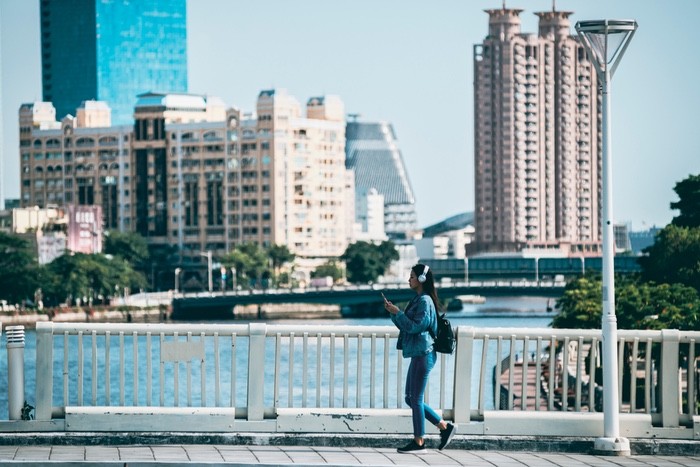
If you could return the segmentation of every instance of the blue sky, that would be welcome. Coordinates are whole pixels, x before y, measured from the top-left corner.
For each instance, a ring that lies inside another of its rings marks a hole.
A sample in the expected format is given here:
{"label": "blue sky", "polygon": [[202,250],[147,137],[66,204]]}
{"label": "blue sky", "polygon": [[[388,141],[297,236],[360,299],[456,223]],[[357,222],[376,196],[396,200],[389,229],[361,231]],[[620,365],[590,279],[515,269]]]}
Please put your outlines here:
{"label": "blue sky", "polygon": [[[197,0],[188,2],[188,48],[190,92],[214,95],[245,111],[253,111],[260,89],[285,88],[303,103],[312,95],[337,94],[344,100],[347,113],[359,113],[365,121],[387,120],[393,123],[416,196],[419,224],[425,226],[474,207],[473,134],[473,45],[481,42],[488,31],[488,17],[484,9],[502,7],[500,0]],[[676,199],[672,186],[690,174],[700,174],[700,54],[693,38],[696,19],[700,16],[700,1],[694,0],[557,0],[557,10],[573,11],[571,28],[578,20],[612,18],[637,20],[640,26],[612,81],[612,138],[614,217],[617,222],[631,222],[635,230],[668,224],[674,215],[668,204]],[[6,198],[19,197],[18,131],[17,114],[20,103],[41,100],[38,0],[0,0],[2,51],[3,185]],[[536,11],[552,10],[552,0],[507,0],[507,7],[522,9],[523,32],[537,33]]]}

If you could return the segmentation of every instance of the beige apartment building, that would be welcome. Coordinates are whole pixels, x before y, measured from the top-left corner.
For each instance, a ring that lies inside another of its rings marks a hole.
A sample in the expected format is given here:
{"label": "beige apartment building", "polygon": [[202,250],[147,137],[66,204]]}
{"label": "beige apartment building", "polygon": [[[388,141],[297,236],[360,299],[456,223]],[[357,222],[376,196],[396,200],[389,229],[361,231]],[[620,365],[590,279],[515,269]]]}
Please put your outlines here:
{"label": "beige apartment building", "polygon": [[87,103],[77,110],[78,119],[68,115],[58,123],[50,103],[24,104],[20,109],[21,206],[98,205],[102,207],[105,228],[138,232],[155,245],[176,246],[184,257],[199,259],[202,252],[212,251],[214,257],[223,255],[240,243],[253,242],[263,246],[274,244],[287,245],[297,256],[299,269],[306,273],[321,263],[344,252],[350,239],[348,201],[353,199],[351,177],[345,167],[345,124],[343,102],[336,96],[313,97],[307,101],[305,116],[298,101],[283,90],[260,91],[255,114],[243,114],[239,109],[227,108],[220,99],[200,95],[147,93],[140,96],[134,111],[134,126],[110,126],[103,103]]}
{"label": "beige apartment building", "polygon": [[489,9],[489,32],[483,43],[475,46],[474,51],[476,239],[469,253],[523,253],[577,256],[599,255],[601,250],[601,152],[599,96],[595,71],[582,46],[571,33],[570,12],[552,11],[537,13],[540,28],[536,35],[521,32],[520,9]]}

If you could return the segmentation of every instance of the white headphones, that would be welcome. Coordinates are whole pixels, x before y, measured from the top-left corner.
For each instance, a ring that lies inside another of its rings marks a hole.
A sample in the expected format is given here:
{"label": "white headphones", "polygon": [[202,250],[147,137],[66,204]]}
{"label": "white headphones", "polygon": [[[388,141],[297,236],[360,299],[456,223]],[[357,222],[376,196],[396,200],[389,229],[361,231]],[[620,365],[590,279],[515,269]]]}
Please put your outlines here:
{"label": "white headphones", "polygon": [[422,273],[417,279],[420,283],[424,283],[427,279],[427,274],[429,270],[429,266],[427,265],[425,265]]}

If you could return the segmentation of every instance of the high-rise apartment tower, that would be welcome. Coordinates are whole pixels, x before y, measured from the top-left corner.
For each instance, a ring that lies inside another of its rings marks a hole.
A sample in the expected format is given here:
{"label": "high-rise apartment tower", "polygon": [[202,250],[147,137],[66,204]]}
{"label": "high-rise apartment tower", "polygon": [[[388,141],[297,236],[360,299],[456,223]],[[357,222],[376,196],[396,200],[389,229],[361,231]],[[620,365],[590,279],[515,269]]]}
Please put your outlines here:
{"label": "high-rise apartment tower", "polygon": [[474,48],[476,238],[471,253],[536,251],[541,250],[575,256],[599,254],[601,239],[600,219],[601,199],[601,153],[599,95],[595,71],[582,46],[570,32],[569,12],[555,11],[536,13],[539,18],[538,35],[521,33],[520,9],[489,9],[489,35]]}
{"label": "high-rise apartment tower", "polygon": [[186,0],[40,0],[42,72],[43,100],[54,104],[59,119],[76,110],[83,101],[94,100],[106,101],[112,109],[112,121],[116,124],[127,124],[133,122],[133,111],[139,94],[150,91],[187,92],[186,9]]}

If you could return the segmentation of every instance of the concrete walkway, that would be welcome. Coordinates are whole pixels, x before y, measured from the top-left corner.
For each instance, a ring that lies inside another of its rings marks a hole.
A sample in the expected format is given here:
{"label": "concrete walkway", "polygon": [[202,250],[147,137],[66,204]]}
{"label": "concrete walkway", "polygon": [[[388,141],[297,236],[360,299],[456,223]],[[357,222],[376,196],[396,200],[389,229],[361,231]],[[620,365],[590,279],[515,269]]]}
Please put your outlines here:
{"label": "concrete walkway", "polygon": [[426,440],[429,449],[420,454],[398,454],[395,449],[409,441],[409,436],[403,435],[298,433],[294,435],[262,433],[201,433],[83,432],[79,433],[53,432],[14,432],[0,433],[0,465],[43,466],[84,466],[88,465],[127,466],[200,465],[317,466],[321,465],[346,466],[453,466],[458,465],[511,467],[518,466],[547,467],[592,466],[700,466],[700,441],[688,440],[630,439],[631,457],[600,456],[592,454],[594,439],[582,437],[573,438],[561,437],[456,435],[446,450],[436,451],[438,437],[430,434]]}
{"label": "concrete walkway", "polygon": [[45,445],[23,446],[0,446],[0,465],[42,466],[47,465],[75,466],[96,465],[117,466],[208,465],[311,466],[327,465],[340,466],[453,466],[457,465],[480,466],[530,466],[534,467],[555,466],[569,467],[578,466],[700,466],[700,456],[667,456],[637,455],[629,457],[604,457],[587,454],[540,452],[502,451],[473,451],[461,449],[430,450],[421,454],[398,454],[394,448],[310,446],[263,446],[194,444],[190,445],[131,445],[109,446],[51,446]]}

